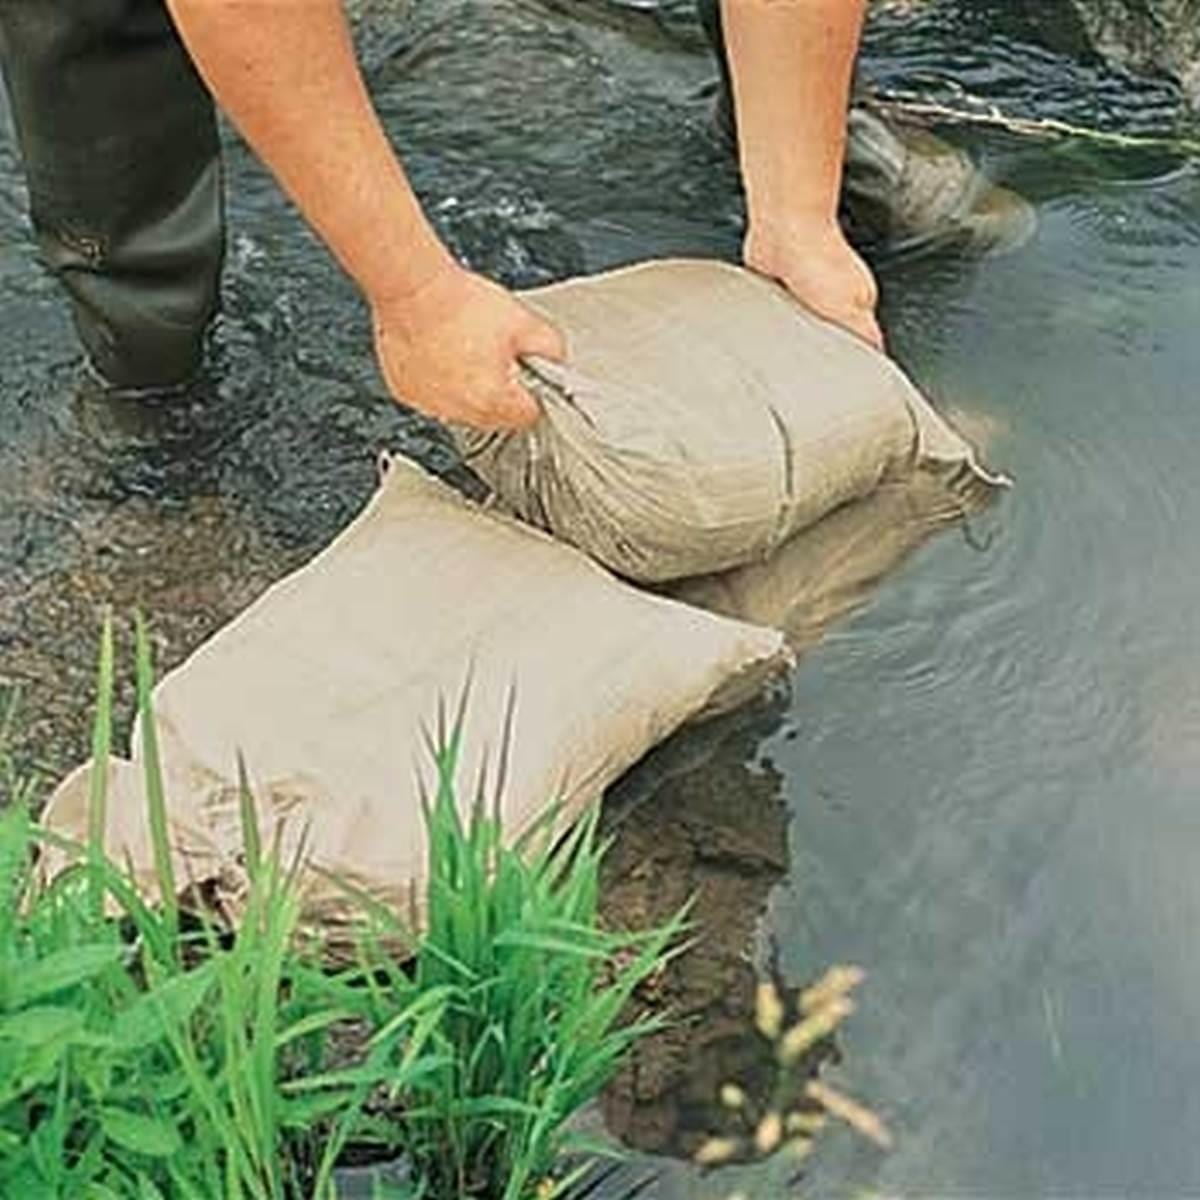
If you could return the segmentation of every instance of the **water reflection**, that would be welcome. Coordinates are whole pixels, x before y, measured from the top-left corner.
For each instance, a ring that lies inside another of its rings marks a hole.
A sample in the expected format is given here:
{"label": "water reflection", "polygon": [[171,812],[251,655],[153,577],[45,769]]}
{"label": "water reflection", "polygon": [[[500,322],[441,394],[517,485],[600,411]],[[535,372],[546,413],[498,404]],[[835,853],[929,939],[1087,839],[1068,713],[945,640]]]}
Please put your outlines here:
{"label": "water reflection", "polygon": [[[1195,176],[1184,171],[1148,189],[1096,179],[1083,191],[1044,205],[1037,251],[977,275],[913,271],[892,279],[893,335],[921,379],[1003,417],[1008,429],[996,451],[1019,485],[1001,512],[987,572],[972,572],[941,543],[869,612],[812,655],[797,677],[796,707],[806,715],[805,740],[780,747],[795,809],[792,879],[774,908],[793,969],[834,948],[870,964],[883,1008],[863,1015],[854,1078],[902,1124],[900,1151],[885,1163],[867,1162],[848,1144],[819,1161],[821,1188],[847,1177],[895,1192],[1038,1196],[1053,1194],[1182,1195],[1200,1178],[1190,1083],[1199,1068],[1187,1024],[1200,999],[1188,925],[1200,915],[1193,873],[1183,863],[1196,850],[1192,775],[1159,765],[1167,723],[1179,758],[1192,754],[1198,736],[1179,679],[1196,643],[1194,517],[1200,507],[1189,448],[1200,427],[1188,384],[1200,363],[1190,332],[1198,315]],[[842,900],[847,886],[862,897],[852,910]]]}

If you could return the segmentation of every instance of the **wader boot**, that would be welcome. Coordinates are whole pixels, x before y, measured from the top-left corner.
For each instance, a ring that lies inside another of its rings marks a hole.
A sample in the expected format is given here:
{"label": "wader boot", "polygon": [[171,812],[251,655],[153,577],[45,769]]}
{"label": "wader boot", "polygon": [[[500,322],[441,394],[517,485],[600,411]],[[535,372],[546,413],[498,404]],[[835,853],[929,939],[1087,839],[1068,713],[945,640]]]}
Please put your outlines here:
{"label": "wader boot", "polygon": [[224,427],[199,370],[209,325],[216,311],[224,245],[221,173],[215,108],[178,37],[162,0],[0,0],[0,59],[28,184],[32,221],[44,262],[66,288],[87,362],[77,394],[69,445],[59,450],[64,489],[111,502],[135,493],[163,500],[196,491],[211,463],[210,449]]}
{"label": "wader boot", "polygon": [[222,195],[217,126],[213,105],[174,29],[162,0],[0,0],[0,57],[29,188],[32,220],[44,260],[68,291],[78,332],[99,388],[133,396],[178,388],[192,377],[200,365],[207,326],[215,313],[223,251]]}
{"label": "wader boot", "polygon": [[[991,183],[965,153],[924,129],[894,125],[859,102],[850,107],[841,201],[841,219],[848,236],[857,246],[895,251],[948,242],[980,252],[1010,249],[1025,242],[1035,227],[1035,212],[1021,196]],[[717,57],[721,80],[714,111],[714,123],[721,138],[736,147],[736,125],[732,86],[722,30],[719,0],[697,0],[700,17]]]}

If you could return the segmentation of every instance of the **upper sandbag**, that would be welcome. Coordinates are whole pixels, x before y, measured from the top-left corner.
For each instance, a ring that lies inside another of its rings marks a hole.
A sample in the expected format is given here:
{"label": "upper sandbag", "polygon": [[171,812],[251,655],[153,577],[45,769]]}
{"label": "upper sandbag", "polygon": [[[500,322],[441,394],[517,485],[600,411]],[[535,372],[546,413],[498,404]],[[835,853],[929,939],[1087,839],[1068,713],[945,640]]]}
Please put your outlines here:
{"label": "upper sandbag", "polygon": [[[613,578],[584,555],[506,516],[482,510],[418,468],[397,458],[365,511],[307,566],[278,583],[161,681],[153,694],[179,878],[213,877],[235,896],[242,877],[237,755],[243,753],[267,838],[282,821],[288,848],[306,833],[308,858],[383,900],[406,907],[425,879],[425,842],[417,779],[433,772],[422,731],[433,727],[440,702],[452,713],[469,678],[459,797],[468,804],[483,777],[489,794],[498,783],[505,740],[511,735],[499,809],[506,833],[516,838],[556,801],[566,823],[657,742],[689,718],[743,701],[788,659],[780,635],[639,591]],[[137,772],[116,770],[111,805],[136,806],[110,821],[109,849],[117,861],[131,860],[140,882],[152,871]],[[82,841],[86,836],[86,772],[69,779],[52,800],[44,819],[52,828]],[[343,893],[316,874],[309,879],[309,916],[336,926]]]}
{"label": "upper sandbag", "polygon": [[582,549],[626,578],[651,583],[709,574],[766,558],[788,538],[848,501],[866,496],[894,471],[920,466],[980,473],[970,447],[943,421],[892,361],[849,333],[801,309],[781,287],[753,273],[718,261],[665,260],[527,291],[521,298],[564,330],[570,350],[567,365],[533,358],[524,379],[541,402],[542,416],[532,429],[518,434],[455,430],[464,458],[512,512]]}

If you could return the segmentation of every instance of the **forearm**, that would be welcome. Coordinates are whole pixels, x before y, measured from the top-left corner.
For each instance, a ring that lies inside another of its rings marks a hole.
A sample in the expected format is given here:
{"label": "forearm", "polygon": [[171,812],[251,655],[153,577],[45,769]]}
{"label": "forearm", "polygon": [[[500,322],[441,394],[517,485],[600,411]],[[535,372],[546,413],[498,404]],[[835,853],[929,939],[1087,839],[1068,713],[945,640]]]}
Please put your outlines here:
{"label": "forearm", "polygon": [[836,220],[845,149],[846,119],[853,71],[867,0],[722,0],[722,14],[736,104],[740,156],[751,226],[795,222],[830,224]]}
{"label": "forearm", "polygon": [[429,225],[378,120],[359,70],[341,0],[166,0],[181,36],[214,97],[272,172],[340,262],[371,300],[380,304],[418,290],[450,264],[449,255]]}

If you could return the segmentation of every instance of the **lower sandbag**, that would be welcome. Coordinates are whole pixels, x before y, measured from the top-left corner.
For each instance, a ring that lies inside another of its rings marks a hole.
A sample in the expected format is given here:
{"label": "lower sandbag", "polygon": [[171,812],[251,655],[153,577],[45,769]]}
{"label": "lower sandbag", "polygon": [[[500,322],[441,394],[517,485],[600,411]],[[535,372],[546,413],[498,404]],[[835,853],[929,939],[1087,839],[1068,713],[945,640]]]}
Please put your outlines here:
{"label": "lower sandbag", "polygon": [[[507,517],[483,511],[413,465],[397,459],[365,511],[308,565],[275,585],[157,685],[154,699],[177,879],[216,883],[233,908],[245,888],[238,761],[242,754],[267,840],[281,829],[285,855],[304,843],[307,861],[405,912],[419,910],[427,863],[418,778],[433,773],[425,732],[435,727],[440,706],[453,713],[467,688],[459,784],[464,809],[480,790],[495,799],[506,834],[518,838],[556,804],[563,826],[600,798],[606,786],[685,721],[744,702],[789,660],[780,634],[644,593],[620,582],[583,555]],[[106,845],[115,861],[130,863],[140,884],[152,893],[155,877],[136,753],[133,764],[114,764]],[[43,817],[50,829],[80,843],[87,839],[87,767],[60,786]],[[306,882],[307,916],[335,931],[351,907],[328,874],[311,873]],[[51,856],[45,867],[53,872],[64,859]]]}

